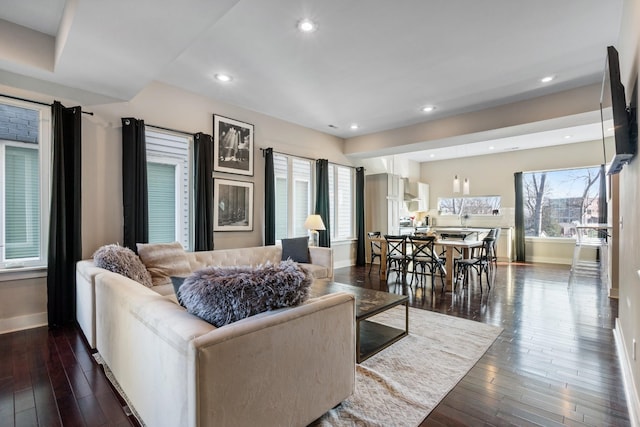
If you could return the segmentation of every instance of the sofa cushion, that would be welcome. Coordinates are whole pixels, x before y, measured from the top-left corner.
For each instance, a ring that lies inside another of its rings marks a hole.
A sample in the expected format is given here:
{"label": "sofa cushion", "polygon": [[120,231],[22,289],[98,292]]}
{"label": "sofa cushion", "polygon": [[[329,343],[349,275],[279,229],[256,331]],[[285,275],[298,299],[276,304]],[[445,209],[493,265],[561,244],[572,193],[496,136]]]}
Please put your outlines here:
{"label": "sofa cushion", "polygon": [[298,238],[282,239],[282,260],[284,261],[288,259],[300,263],[308,263],[310,262],[308,246],[308,237],[300,237]]}
{"label": "sofa cushion", "polygon": [[187,276],[191,273],[191,269],[188,257],[182,245],[177,241],[172,243],[168,243],[146,244],[138,243],[137,248],[140,258],[151,275],[154,286],[171,284],[170,276]]}
{"label": "sofa cushion", "polygon": [[96,250],[93,256],[95,266],[120,274],[137,282],[149,287],[153,285],[151,276],[140,259],[131,249],[114,244],[111,244],[103,246]]}
{"label": "sofa cushion", "polygon": [[329,272],[327,267],[321,265],[311,264],[307,264],[301,263],[300,266],[307,272],[312,275],[314,279],[329,279]]}
{"label": "sofa cushion", "polygon": [[242,266],[210,267],[197,271],[186,279],[180,289],[180,294],[185,307],[191,313],[218,327],[225,325],[261,312],[300,304],[308,298],[309,288],[313,280],[311,276],[294,262],[289,260],[276,264],[267,264],[256,267]]}

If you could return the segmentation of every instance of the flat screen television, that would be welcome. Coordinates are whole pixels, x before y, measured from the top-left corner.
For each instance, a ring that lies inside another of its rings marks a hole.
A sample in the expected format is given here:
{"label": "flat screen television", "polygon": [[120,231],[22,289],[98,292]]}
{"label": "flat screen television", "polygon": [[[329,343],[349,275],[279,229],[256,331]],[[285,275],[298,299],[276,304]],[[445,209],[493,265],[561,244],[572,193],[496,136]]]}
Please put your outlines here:
{"label": "flat screen television", "polygon": [[[610,134],[610,129],[613,128],[614,143],[614,153],[607,153],[605,143],[605,160],[610,162],[607,174],[615,174],[620,172],[623,166],[631,160],[636,153],[637,139],[637,126],[634,118],[637,108],[627,108],[625,96],[625,89],[621,81],[618,52],[613,46],[608,46],[607,51],[607,58],[603,80],[600,103],[601,109],[603,140]],[[634,103],[638,95],[633,95]],[[633,89],[637,91],[637,86]]]}

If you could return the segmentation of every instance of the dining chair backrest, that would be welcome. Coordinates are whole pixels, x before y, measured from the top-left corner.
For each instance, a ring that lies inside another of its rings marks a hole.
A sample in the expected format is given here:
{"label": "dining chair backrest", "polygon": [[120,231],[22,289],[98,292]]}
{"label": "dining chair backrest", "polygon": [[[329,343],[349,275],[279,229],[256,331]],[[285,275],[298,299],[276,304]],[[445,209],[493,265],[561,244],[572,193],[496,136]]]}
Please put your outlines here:
{"label": "dining chair backrest", "polygon": [[495,228],[494,231],[495,231],[494,233],[494,237],[496,241],[497,241],[500,235],[501,229],[502,228]]}
{"label": "dining chair backrest", "polygon": [[407,235],[384,235],[385,239],[387,243],[387,251],[388,257],[401,256],[405,256],[406,250],[406,243]]}
{"label": "dining chair backrest", "polygon": [[490,257],[493,251],[493,249],[495,242],[495,238],[491,236],[486,236],[483,240],[483,245],[479,248],[480,250],[479,258],[486,259]]}
{"label": "dining chair backrest", "polygon": [[370,241],[370,245],[372,253],[376,254],[380,254],[381,249],[380,242],[372,241],[371,238],[377,238],[381,237],[381,232],[379,231],[373,231],[367,233],[368,237]]}
{"label": "dining chair backrest", "polygon": [[435,236],[428,236],[411,236],[409,237],[412,248],[411,253],[414,259],[438,260],[438,253],[434,250]]}

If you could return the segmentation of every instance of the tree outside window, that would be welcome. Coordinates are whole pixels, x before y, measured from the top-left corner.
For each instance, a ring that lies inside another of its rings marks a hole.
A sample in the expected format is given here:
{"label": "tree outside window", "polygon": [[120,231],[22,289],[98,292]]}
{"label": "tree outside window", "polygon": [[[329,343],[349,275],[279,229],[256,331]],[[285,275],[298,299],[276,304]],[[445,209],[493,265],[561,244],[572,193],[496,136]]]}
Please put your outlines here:
{"label": "tree outside window", "polygon": [[525,235],[529,237],[574,237],[576,224],[598,223],[602,220],[598,216],[600,199],[600,180],[606,179],[600,167],[523,173],[523,190],[525,225]]}

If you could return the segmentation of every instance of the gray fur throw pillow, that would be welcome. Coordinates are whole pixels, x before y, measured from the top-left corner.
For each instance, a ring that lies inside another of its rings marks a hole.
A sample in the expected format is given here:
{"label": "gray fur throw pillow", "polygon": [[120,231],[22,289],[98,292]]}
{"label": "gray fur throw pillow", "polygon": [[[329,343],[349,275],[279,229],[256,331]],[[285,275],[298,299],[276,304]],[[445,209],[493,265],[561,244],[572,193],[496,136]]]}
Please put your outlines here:
{"label": "gray fur throw pillow", "polygon": [[144,285],[148,287],[154,286],[150,275],[146,268],[138,256],[131,249],[114,244],[110,244],[101,247],[93,254],[94,264],[98,267],[120,274]]}
{"label": "gray fur throw pillow", "polygon": [[179,291],[182,302],[189,312],[218,327],[225,325],[262,312],[285,307],[299,305],[308,298],[310,286],[313,280],[312,276],[292,261],[283,261],[278,264],[266,264],[256,267],[245,266],[209,267],[195,272],[185,280]]}

